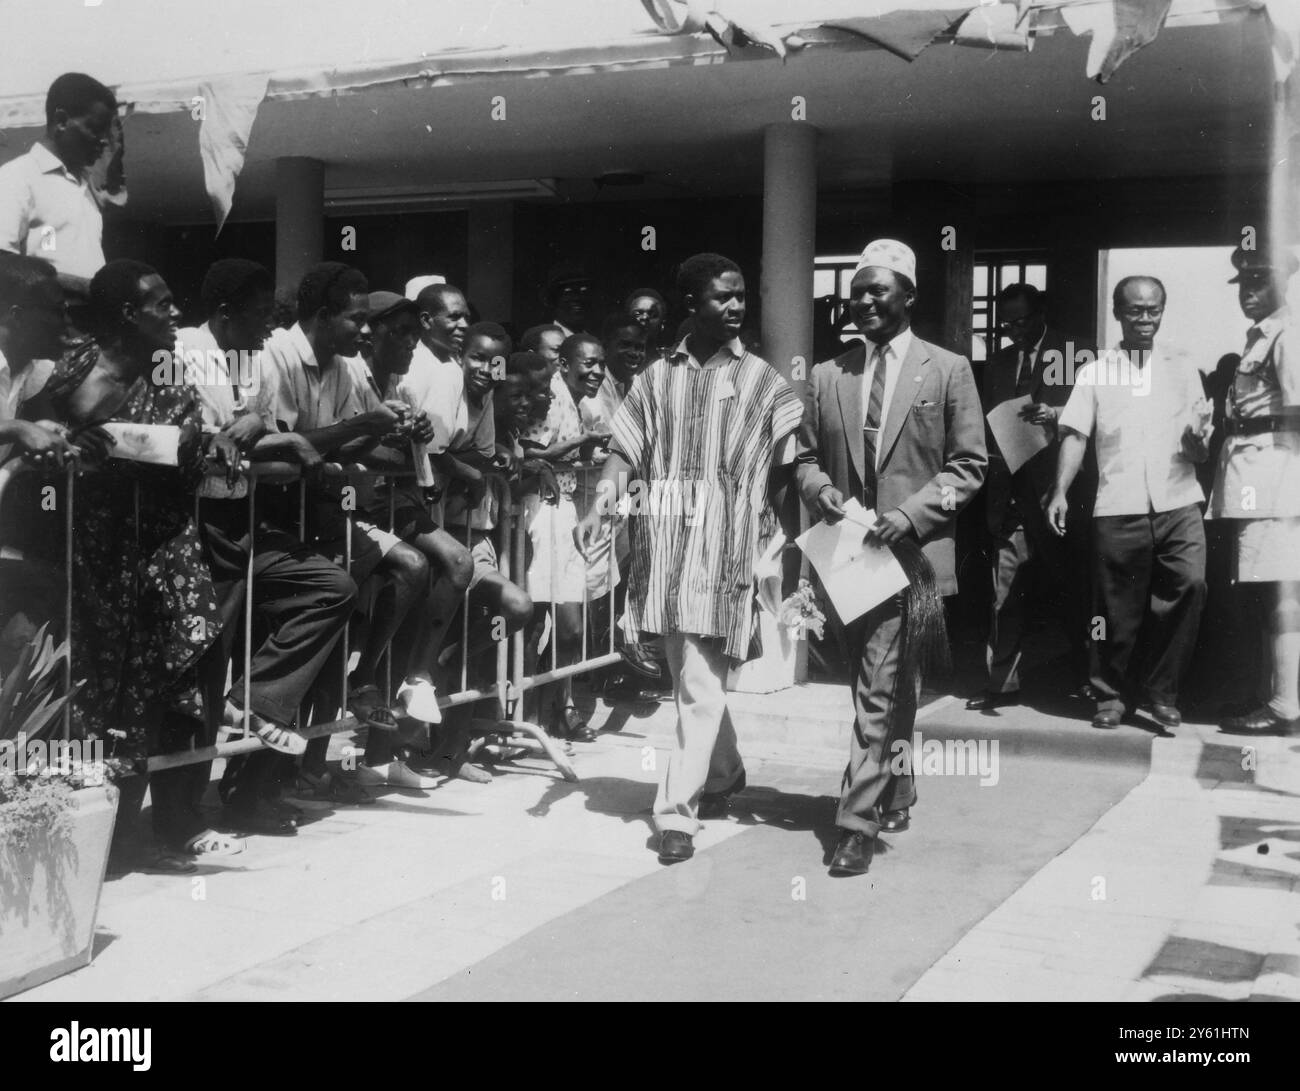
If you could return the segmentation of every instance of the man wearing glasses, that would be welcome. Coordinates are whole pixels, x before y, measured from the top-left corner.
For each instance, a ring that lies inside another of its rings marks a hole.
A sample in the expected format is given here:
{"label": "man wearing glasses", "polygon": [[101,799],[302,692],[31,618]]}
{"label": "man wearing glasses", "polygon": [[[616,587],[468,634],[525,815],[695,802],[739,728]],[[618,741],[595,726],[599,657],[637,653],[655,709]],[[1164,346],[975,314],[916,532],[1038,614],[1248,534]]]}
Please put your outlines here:
{"label": "man wearing glasses", "polygon": [[[1044,512],[1053,485],[1058,445],[1057,420],[1070,395],[1073,367],[1059,367],[1072,347],[1046,325],[1043,295],[1031,284],[1017,283],[1006,286],[997,296],[998,330],[1012,342],[992,355],[985,369],[982,397],[984,413],[1009,400],[1030,397],[1019,412],[1022,419],[1047,430],[1053,441],[1012,475],[990,429],[987,433],[989,460],[985,489],[987,525],[993,541],[993,598],[986,652],[988,677],[985,691],[966,701],[967,709],[981,711],[1019,703],[1021,647],[1032,593],[1047,575],[1054,598],[1058,588],[1086,586],[1085,581],[1067,579],[1065,545],[1050,532]],[[1083,609],[1066,609],[1066,629],[1076,658],[1075,673],[1082,674],[1086,620]],[[1047,367],[1048,361],[1058,361],[1058,367]]]}
{"label": "man wearing glasses", "polygon": [[1058,425],[1063,433],[1054,488],[1047,515],[1055,534],[1066,534],[1067,493],[1082,464],[1088,437],[1094,439],[1100,479],[1093,516],[1094,616],[1092,620],[1091,682],[1098,703],[1092,726],[1113,729],[1144,696],[1157,723],[1167,731],[1181,724],[1177,692],[1193,651],[1204,600],[1206,546],[1200,506],[1204,499],[1193,465],[1206,459],[1210,414],[1196,369],[1164,358],[1154,344],[1167,300],[1163,284],[1152,276],[1122,278],[1113,293],[1113,312],[1121,327],[1121,345],[1081,368]]}
{"label": "man wearing glasses", "polygon": [[543,294],[546,305],[552,316],[551,322],[562,330],[564,338],[587,330],[593,283],[586,273],[575,265],[565,263],[554,267],[549,277]]}

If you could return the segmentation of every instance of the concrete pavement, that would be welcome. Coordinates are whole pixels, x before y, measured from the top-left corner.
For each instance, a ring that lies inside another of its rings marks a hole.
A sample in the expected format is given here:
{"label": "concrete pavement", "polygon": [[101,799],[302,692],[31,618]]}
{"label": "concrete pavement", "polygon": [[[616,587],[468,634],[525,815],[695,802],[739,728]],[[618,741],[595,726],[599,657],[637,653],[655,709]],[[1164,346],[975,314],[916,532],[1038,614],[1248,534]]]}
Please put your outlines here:
{"label": "concrete pavement", "polygon": [[924,738],[999,742],[998,784],[958,775],[923,777],[913,830],[885,841],[869,877],[830,881],[824,867],[849,715],[844,688],[812,686],[761,697],[735,695],[735,716],[751,779],[730,820],[707,824],[693,861],[665,870],[652,854],[648,813],[673,716],[670,707],[597,709],[618,731],[575,751],[580,783],[565,783],[532,759],[504,768],[489,786],[452,781],[428,793],[390,791],[377,806],[330,812],[291,839],[251,838],[246,853],[190,877],[129,874],[105,884],[93,965],[22,995],[27,1000],[651,998],[1041,999],[1300,998],[1300,740],[1267,739],[1243,746],[1203,726],[1185,727],[1172,739],[1134,727],[1096,733],[1066,705],[1010,708],[982,717],[943,697],[930,704],[918,724]]}

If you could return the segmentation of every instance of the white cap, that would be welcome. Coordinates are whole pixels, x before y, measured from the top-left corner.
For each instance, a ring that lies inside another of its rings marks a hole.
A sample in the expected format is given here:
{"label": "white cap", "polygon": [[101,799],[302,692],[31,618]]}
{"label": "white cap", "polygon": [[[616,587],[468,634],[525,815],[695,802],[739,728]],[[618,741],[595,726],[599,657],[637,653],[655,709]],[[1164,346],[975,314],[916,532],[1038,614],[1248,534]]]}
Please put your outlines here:
{"label": "white cap", "polygon": [[915,286],[916,282],[916,262],[914,252],[904,244],[894,239],[878,239],[869,243],[863,251],[854,270],[854,276],[864,268],[871,266],[889,269],[905,277]]}
{"label": "white cap", "polygon": [[415,301],[421,290],[428,286],[446,284],[446,278],[439,275],[425,275],[412,278],[405,285],[404,293],[407,299]]}

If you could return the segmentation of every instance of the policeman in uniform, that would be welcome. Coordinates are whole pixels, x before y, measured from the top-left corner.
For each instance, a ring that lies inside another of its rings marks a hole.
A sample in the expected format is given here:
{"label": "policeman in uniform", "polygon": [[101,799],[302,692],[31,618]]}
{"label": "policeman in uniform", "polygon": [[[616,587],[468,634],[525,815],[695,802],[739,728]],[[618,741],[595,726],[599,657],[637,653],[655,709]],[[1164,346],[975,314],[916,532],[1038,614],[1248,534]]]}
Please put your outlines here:
{"label": "policeman in uniform", "polygon": [[1241,734],[1289,734],[1300,726],[1300,382],[1300,346],[1285,301],[1285,285],[1300,265],[1290,249],[1265,245],[1252,251],[1239,246],[1232,255],[1242,312],[1253,322],[1227,397],[1224,440],[1207,517],[1236,520],[1234,582],[1258,584],[1266,611],[1267,655],[1272,667],[1272,697],[1250,712],[1224,720],[1221,730]]}

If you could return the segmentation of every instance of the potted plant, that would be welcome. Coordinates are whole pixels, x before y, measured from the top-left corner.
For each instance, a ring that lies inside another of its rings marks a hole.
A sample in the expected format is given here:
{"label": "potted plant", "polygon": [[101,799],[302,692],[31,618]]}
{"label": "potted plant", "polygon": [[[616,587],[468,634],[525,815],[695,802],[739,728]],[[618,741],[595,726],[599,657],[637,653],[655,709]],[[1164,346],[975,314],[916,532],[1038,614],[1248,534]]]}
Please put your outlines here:
{"label": "potted plant", "polygon": [[57,646],[43,625],[0,679],[0,998],[30,988],[90,962],[96,918],[117,807],[117,791],[105,779],[100,741],[68,738],[63,713],[76,690],[60,693],[69,674],[69,648],[66,641]]}

